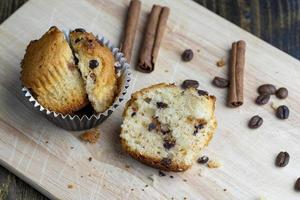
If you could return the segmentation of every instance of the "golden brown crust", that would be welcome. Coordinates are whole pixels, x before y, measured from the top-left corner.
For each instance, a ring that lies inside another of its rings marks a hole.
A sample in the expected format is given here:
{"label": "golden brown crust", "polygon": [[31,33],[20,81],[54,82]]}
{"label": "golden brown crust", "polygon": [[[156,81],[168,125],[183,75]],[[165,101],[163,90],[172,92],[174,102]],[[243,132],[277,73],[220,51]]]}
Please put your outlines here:
{"label": "golden brown crust", "polygon": [[[121,138],[121,143],[122,149],[135,159],[143,163],[152,167],[166,171],[172,171],[177,172],[184,171],[190,168],[193,165],[187,165],[183,163],[178,163],[172,162],[168,165],[164,165],[161,158],[159,157],[151,157],[148,155],[143,155],[140,153],[134,150],[132,150],[125,140]],[[132,94],[131,97],[126,104],[123,113],[123,118],[127,117],[127,110],[138,97],[139,96],[144,94],[142,93],[146,93],[150,90],[159,88],[174,87],[178,87],[174,84],[160,83],[158,84],[152,85],[146,88],[144,88]],[[210,132],[206,134],[208,135],[208,137],[205,146],[207,146],[212,138],[215,131],[217,127],[217,122],[213,118],[214,122]],[[211,101],[213,104],[213,112],[215,109],[215,104],[216,98],[213,96],[207,96]],[[123,131],[123,128],[121,128],[121,135]]]}
{"label": "golden brown crust", "polygon": [[26,50],[21,66],[22,67],[21,78],[22,84],[33,92],[38,102],[49,110],[65,114],[69,114],[82,108],[89,103],[88,102],[81,77],[75,66],[72,52],[67,42],[64,37],[64,35],[60,30],[55,27],[52,27],[38,40],[30,42]]}
{"label": "golden brown crust", "polygon": [[[124,139],[121,139],[121,143],[122,149],[126,152],[132,157],[137,160],[143,163],[152,167],[166,171],[171,171],[178,172],[185,171],[190,168],[191,168],[192,165],[186,165],[183,163],[179,164],[177,163],[171,162],[171,164],[167,166],[162,164],[162,159],[157,157],[151,157],[143,155],[136,151],[131,150],[131,148],[129,147]],[[217,122],[215,122],[212,128],[212,131],[208,133],[208,138],[206,142],[205,146],[207,146],[212,138],[215,131],[217,127]]]}
{"label": "golden brown crust", "polygon": [[130,156],[139,161],[143,163],[152,167],[166,171],[172,171],[177,172],[184,171],[190,168],[192,166],[190,165],[180,164],[173,162],[172,161],[170,165],[164,165],[161,158],[156,157],[152,157],[143,155],[136,151],[132,151],[125,141],[122,138],[121,140],[121,144],[124,151],[127,152]]}
{"label": "golden brown crust", "polygon": [[[117,78],[114,67],[115,61],[114,57],[112,53],[109,48],[104,46],[100,44],[96,37],[92,33],[84,32],[72,31],[70,34],[70,38],[73,50],[78,57],[79,61],[78,67],[80,69],[86,84],[88,96],[94,108],[98,112],[103,112],[113,103],[117,89]],[[93,69],[89,67],[89,62],[92,60],[97,60],[100,65]],[[88,91],[89,86],[87,85],[89,81],[88,82],[89,77],[93,79],[92,87],[92,91]]]}

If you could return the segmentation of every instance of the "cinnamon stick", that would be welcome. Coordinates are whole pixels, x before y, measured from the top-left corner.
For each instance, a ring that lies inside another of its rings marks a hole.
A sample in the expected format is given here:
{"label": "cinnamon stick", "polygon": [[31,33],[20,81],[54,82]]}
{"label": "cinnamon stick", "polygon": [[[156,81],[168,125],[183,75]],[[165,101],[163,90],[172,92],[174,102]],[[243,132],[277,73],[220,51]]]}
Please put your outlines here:
{"label": "cinnamon stick", "polygon": [[158,5],[154,5],[152,8],[147,24],[144,40],[142,46],[140,55],[137,67],[137,69],[143,72],[148,73],[152,72],[154,69],[156,60],[158,55],[159,49],[163,35],[165,31],[166,26],[168,17],[171,10],[167,7],[162,7]]}
{"label": "cinnamon stick", "polygon": [[244,101],[243,94],[244,75],[245,59],[245,55],[246,45],[245,41],[240,40],[240,41],[232,43],[231,58],[229,75],[230,81],[228,99],[228,106],[233,107],[237,107],[242,105]]}
{"label": "cinnamon stick", "polygon": [[127,17],[124,34],[124,38],[121,45],[121,51],[124,55],[127,60],[128,63],[130,63],[132,51],[133,46],[137,29],[138,21],[140,13],[141,7],[141,2],[138,0],[132,0],[130,3],[128,11]]}

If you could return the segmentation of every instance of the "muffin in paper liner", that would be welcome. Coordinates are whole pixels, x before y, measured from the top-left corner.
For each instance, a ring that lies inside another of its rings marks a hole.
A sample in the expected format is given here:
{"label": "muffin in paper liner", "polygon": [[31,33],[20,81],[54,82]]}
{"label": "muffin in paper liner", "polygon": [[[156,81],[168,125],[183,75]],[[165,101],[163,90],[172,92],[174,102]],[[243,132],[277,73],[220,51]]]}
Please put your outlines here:
{"label": "muffin in paper liner", "polygon": [[[52,122],[56,125],[67,130],[77,131],[84,130],[92,128],[101,123],[111,115],[124,99],[124,96],[127,92],[129,86],[130,78],[131,73],[129,69],[129,65],[126,61],[126,59],[120,51],[119,49],[114,47],[109,40],[102,36],[101,37],[97,36],[98,41],[109,48],[113,54],[115,59],[115,68],[118,79],[118,92],[112,105],[105,111],[101,113],[93,114],[90,116],[86,115],[68,114],[65,115],[57,112],[51,111],[39,104],[39,102],[35,99],[30,90],[25,87],[22,88],[22,92],[25,98],[25,103],[29,104],[35,110],[44,114],[47,119]],[[67,40],[69,43],[69,32],[64,31]]]}

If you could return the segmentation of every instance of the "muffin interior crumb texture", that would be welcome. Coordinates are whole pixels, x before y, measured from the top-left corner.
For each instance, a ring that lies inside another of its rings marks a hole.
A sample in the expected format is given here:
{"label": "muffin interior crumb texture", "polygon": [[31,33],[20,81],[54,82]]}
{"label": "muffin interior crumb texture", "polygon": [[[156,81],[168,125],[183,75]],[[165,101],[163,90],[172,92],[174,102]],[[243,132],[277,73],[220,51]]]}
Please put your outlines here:
{"label": "muffin interior crumb texture", "polygon": [[128,104],[127,108],[124,112],[124,121],[122,127],[121,137],[123,146],[127,152],[137,158],[155,167],[161,168],[165,170],[181,171],[190,167],[195,161],[201,150],[209,141],[216,127],[216,122],[214,114],[214,109],[215,97],[206,95],[199,96],[196,89],[192,88],[184,90],[174,85],[160,84],[152,86],[134,94]]}

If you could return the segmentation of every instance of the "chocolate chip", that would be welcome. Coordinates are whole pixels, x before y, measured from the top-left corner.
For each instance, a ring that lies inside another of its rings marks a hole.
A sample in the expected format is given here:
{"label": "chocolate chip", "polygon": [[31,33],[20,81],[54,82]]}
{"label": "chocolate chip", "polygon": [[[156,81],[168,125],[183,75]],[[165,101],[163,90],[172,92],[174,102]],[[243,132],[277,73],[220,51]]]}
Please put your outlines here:
{"label": "chocolate chip", "polygon": [[208,94],[208,92],[203,90],[198,90],[198,95],[201,96],[207,96]]}
{"label": "chocolate chip", "polygon": [[166,174],[164,172],[160,171],[158,172],[160,177],[166,176]]}
{"label": "chocolate chip", "polygon": [[152,130],[156,129],[156,124],[152,122],[153,123],[150,123],[148,127],[148,131],[152,131]]}
{"label": "chocolate chip", "polygon": [[193,52],[191,49],[187,49],[182,53],[182,57],[181,55],[183,61],[187,62],[192,60],[193,58],[194,53]]}
{"label": "chocolate chip", "polygon": [[170,158],[164,158],[161,160],[161,164],[165,166],[167,166],[171,165],[172,161]]}
{"label": "chocolate chip", "polygon": [[267,104],[270,99],[270,94],[262,94],[258,96],[255,102],[256,102],[257,105],[263,105]]}
{"label": "chocolate chip", "polygon": [[78,37],[75,41],[75,43],[77,43],[82,39],[79,38]]}
{"label": "chocolate chip", "polygon": [[277,156],[275,161],[275,165],[279,167],[285,167],[289,162],[290,157],[288,153],[289,152],[280,152]]}
{"label": "chocolate chip", "polygon": [[162,109],[169,107],[167,106],[169,105],[163,102],[157,102],[156,104],[157,108]]}
{"label": "chocolate chip", "polygon": [[181,86],[183,89],[193,88],[197,89],[199,86],[199,82],[195,80],[187,80],[183,81],[183,82]]}
{"label": "chocolate chip", "polygon": [[212,82],[214,86],[215,85],[216,87],[223,88],[227,88],[229,85],[229,81],[226,79],[219,77],[215,77]]}
{"label": "chocolate chip", "polygon": [[77,28],[73,31],[78,32],[86,32],[85,29],[81,28]]}
{"label": "chocolate chip", "polygon": [[132,112],[131,117],[134,117],[136,114],[136,112]]}
{"label": "chocolate chip", "polygon": [[299,177],[295,183],[295,189],[296,191],[300,191],[300,179]]}
{"label": "chocolate chip", "polygon": [[98,68],[99,62],[96,60],[90,60],[89,62],[89,66],[91,69],[95,69],[97,66]]}
{"label": "chocolate chip", "polygon": [[288,90],[286,88],[282,87],[283,88],[279,88],[276,92],[276,97],[280,99],[285,99],[288,95]]}
{"label": "chocolate chip", "polygon": [[150,103],[152,99],[148,97],[147,96],[144,100],[145,102]]}
{"label": "chocolate chip", "polygon": [[204,126],[203,124],[200,124],[193,127],[196,129],[194,130],[193,135],[196,136],[199,130],[205,127]]}
{"label": "chocolate chip", "polygon": [[254,129],[258,128],[263,124],[263,120],[260,116],[256,115],[252,117],[249,122],[248,125],[249,128]]}
{"label": "chocolate chip", "polygon": [[209,161],[209,157],[205,156],[201,156],[203,157],[198,158],[197,162],[200,164],[204,164],[208,162]]}
{"label": "chocolate chip", "polygon": [[176,142],[175,136],[174,138],[171,134],[169,134],[164,138],[163,142],[164,140],[163,144],[164,148],[169,149],[175,146]]}
{"label": "chocolate chip", "polygon": [[279,106],[276,110],[276,114],[277,118],[282,119],[288,119],[289,115],[289,108],[287,106],[283,105]]}
{"label": "chocolate chip", "polygon": [[260,86],[259,86],[257,90],[259,94],[267,94],[272,95],[270,94],[275,94],[276,90],[276,87],[274,85],[270,84],[264,84]]}

